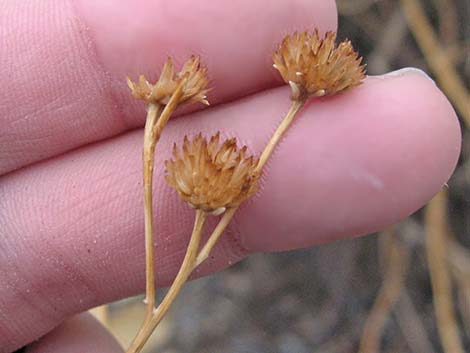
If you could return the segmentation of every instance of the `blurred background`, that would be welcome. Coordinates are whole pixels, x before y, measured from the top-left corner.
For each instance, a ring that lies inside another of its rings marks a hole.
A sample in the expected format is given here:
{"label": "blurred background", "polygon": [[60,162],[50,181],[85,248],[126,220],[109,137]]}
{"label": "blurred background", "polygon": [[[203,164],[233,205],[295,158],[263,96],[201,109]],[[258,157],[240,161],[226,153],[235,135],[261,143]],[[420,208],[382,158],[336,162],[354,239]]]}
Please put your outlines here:
{"label": "blurred background", "polygon": [[[372,75],[408,66],[421,68],[430,74],[451,101],[461,120],[463,135],[463,148],[459,164],[446,190],[434,198],[426,208],[384,233],[303,250],[276,254],[256,254],[218,274],[188,284],[144,351],[166,353],[309,353],[313,352],[330,353],[386,353],[457,353],[470,352],[470,93],[470,0],[342,0],[337,2],[339,11],[339,38],[349,37],[367,64],[368,73]],[[123,346],[128,346],[143,318],[142,296],[95,309],[95,313],[116,336]]]}

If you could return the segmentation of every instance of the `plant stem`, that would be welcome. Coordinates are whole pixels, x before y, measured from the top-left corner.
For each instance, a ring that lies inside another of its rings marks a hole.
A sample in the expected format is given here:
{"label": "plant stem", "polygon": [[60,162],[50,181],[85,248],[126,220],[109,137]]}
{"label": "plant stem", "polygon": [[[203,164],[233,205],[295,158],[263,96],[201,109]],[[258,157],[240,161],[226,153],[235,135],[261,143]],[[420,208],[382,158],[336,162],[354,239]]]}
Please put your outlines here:
{"label": "plant stem", "polygon": [[[174,281],[161,304],[149,314],[149,311],[138,333],[126,353],[136,353],[140,352],[154,330],[161,321],[174,301],[176,297],[194,269],[206,259],[238,209],[238,206],[226,211],[206,243],[198,254],[198,251],[202,230],[207,214],[200,210],[196,210],[196,217],[192,235],[186,254],[180,269]],[[288,112],[276,130],[262,153],[255,171],[257,172],[261,171],[280,139],[288,128],[299,110],[304,105],[305,100],[293,102]],[[174,110],[178,102],[176,96],[180,97],[182,84],[181,84],[161,114],[152,131],[157,142],[163,128]],[[151,265],[153,269],[153,261]],[[150,304],[147,309],[151,307]]]}
{"label": "plant stem", "polygon": [[448,227],[446,211],[447,203],[447,196],[444,190],[435,196],[426,207],[424,220],[426,233],[425,242],[426,253],[430,276],[433,296],[433,302],[436,319],[437,329],[442,345],[443,351],[447,353],[464,353],[463,343],[460,336],[458,323],[453,303],[453,287],[451,278],[449,274],[448,260],[449,256],[448,249]]}
{"label": "plant stem", "polygon": [[[268,142],[260,157],[259,161],[255,170],[256,172],[260,172],[271,155],[275,147],[278,143],[280,139],[291,124],[297,113],[304,104],[306,100],[294,100],[289,110]],[[199,253],[194,267],[196,267],[206,260],[216,243],[228,225],[238,209],[238,205],[226,211],[206,243]]]}
{"label": "plant stem", "polygon": [[195,261],[194,268],[198,267],[200,264],[206,260],[216,243],[230,222],[236,212],[237,208],[238,207],[234,207],[227,210],[222,217],[216,227],[203,247],[197,256],[196,263]]}
{"label": "plant stem", "polygon": [[186,79],[183,79],[175,90],[162,112],[157,122],[154,127],[153,132],[156,143],[159,140],[163,129],[166,125],[169,119],[178,106],[181,102],[180,101],[183,95],[183,89],[185,82],[186,84]]}
{"label": "plant stem", "polygon": [[198,251],[202,231],[206,218],[206,213],[201,210],[196,210],[196,214],[193,231],[191,237],[182,265],[174,281],[160,305],[154,310],[150,319],[145,321],[141,329],[136,337],[127,351],[127,353],[138,353],[143,347],[156,327],[164,317],[173,302],[187,280],[193,269]]}
{"label": "plant stem", "polygon": [[297,113],[304,104],[306,100],[294,100],[288,112],[284,118],[281,122],[269,141],[266,146],[260,157],[258,164],[256,168],[256,172],[260,172],[272,153],[275,147],[278,143],[280,139],[288,128],[292,122]]}
{"label": "plant stem", "polygon": [[383,337],[385,327],[394,307],[398,301],[405,282],[409,255],[407,248],[402,245],[397,238],[394,229],[389,229],[384,232],[382,240],[386,242],[382,248],[381,255],[387,255],[385,260],[386,262],[383,282],[372,307],[369,313],[365,323],[362,336],[359,345],[359,353],[373,353],[381,351],[381,341]]}
{"label": "plant stem", "polygon": [[153,197],[152,193],[155,147],[160,138],[162,132],[171,115],[176,109],[182,96],[182,90],[186,80],[182,80],[164,107],[160,104],[152,103],[148,103],[147,116],[144,133],[143,154],[144,213],[145,233],[146,274],[146,295],[145,299],[146,307],[146,315],[141,327],[133,341],[138,343],[146,333],[146,329],[153,315],[156,306],[155,289],[154,255],[153,226]]}
{"label": "plant stem", "polygon": [[177,88],[164,108],[159,104],[149,103],[147,112],[147,116],[144,134],[143,161],[144,189],[144,211],[145,233],[146,269],[146,296],[145,301],[147,305],[147,318],[151,316],[152,312],[155,307],[155,282],[154,267],[153,244],[153,197],[152,192],[154,163],[155,147],[160,138],[162,132],[171,115],[176,109],[182,94],[183,80]]}
{"label": "plant stem", "polygon": [[154,131],[154,127],[162,110],[162,106],[155,104],[149,104],[147,112],[147,116],[144,133],[143,162],[143,176],[144,198],[144,211],[145,233],[146,272],[146,296],[145,301],[147,305],[147,316],[151,313],[155,305],[154,263],[153,248],[153,217],[152,194],[152,186],[154,163],[154,154],[156,142]]}
{"label": "plant stem", "polygon": [[[269,158],[278,142],[292,122],[296,114],[300,109],[304,105],[305,101],[293,101],[293,102],[288,112],[281,122],[266,146],[262,153],[256,168],[257,172],[261,171],[264,165]],[[226,211],[207,241],[199,253],[194,264],[194,269],[207,259],[210,253],[234,216],[238,208],[238,206]]]}

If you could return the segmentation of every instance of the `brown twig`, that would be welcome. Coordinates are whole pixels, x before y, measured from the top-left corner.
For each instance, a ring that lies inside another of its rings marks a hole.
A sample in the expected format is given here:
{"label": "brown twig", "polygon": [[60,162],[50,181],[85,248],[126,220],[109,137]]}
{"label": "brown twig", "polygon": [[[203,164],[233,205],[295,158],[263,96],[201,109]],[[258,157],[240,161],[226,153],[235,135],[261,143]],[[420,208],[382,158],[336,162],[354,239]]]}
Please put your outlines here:
{"label": "brown twig", "polygon": [[439,36],[442,42],[446,47],[457,44],[458,36],[458,28],[459,24],[457,12],[456,5],[454,0],[433,0],[434,5],[437,11],[439,19]]}
{"label": "brown twig", "polygon": [[449,254],[448,259],[452,273],[457,285],[460,311],[465,327],[467,333],[470,334],[470,254],[468,250],[454,240],[450,240],[448,243],[448,252]]}
{"label": "brown twig", "polygon": [[418,352],[435,353],[435,350],[427,334],[426,329],[414,305],[406,288],[402,288],[401,294],[399,299],[393,310],[399,327],[409,347],[411,352]]}
{"label": "brown twig", "polygon": [[382,236],[386,238],[386,249],[388,253],[388,260],[386,266],[384,280],[371,311],[366,321],[362,337],[360,342],[359,353],[375,353],[380,351],[380,344],[382,332],[384,328],[393,306],[399,298],[400,292],[403,286],[405,276],[407,269],[407,249],[396,240],[393,231],[389,230]]}
{"label": "brown twig", "polygon": [[464,85],[451,62],[447,56],[445,51],[441,48],[436,35],[424,12],[419,0],[401,0],[402,7],[408,22],[410,28],[418,44],[421,49],[430,68],[436,77],[437,81],[449,97],[462,117],[467,126],[470,127],[470,94],[466,89]]}
{"label": "brown twig", "polygon": [[452,297],[452,284],[449,276],[448,265],[446,259],[448,255],[447,246],[446,197],[445,191],[440,191],[431,201],[426,208],[425,217],[426,242],[425,243],[431,281],[433,292],[434,305],[438,330],[444,351],[447,353],[464,353],[464,352],[454,311]]}

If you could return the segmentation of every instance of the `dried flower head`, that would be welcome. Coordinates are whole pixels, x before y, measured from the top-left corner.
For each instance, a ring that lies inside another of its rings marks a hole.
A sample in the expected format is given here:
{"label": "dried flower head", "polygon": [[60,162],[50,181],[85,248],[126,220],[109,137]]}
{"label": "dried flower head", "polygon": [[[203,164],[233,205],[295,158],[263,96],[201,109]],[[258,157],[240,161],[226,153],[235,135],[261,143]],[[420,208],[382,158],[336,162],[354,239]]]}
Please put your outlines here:
{"label": "dried flower head", "polygon": [[144,100],[147,103],[151,103],[164,105],[167,104],[170,98],[177,88],[180,83],[183,82],[182,96],[178,103],[182,104],[188,101],[193,102],[199,102],[207,105],[209,104],[206,98],[208,81],[207,75],[207,68],[201,66],[199,57],[192,56],[183,66],[180,72],[174,74],[174,67],[172,59],[169,57],[165,63],[162,71],[158,80],[154,85],[148,82],[144,75],[140,75],[138,82],[134,82],[127,78],[127,83],[132,92],[132,94],[135,98]]}
{"label": "dried flower head", "polygon": [[254,171],[258,161],[251,156],[247,157],[247,146],[238,150],[235,137],[219,144],[220,134],[218,133],[211,137],[209,142],[199,134],[191,141],[185,136],[181,151],[174,144],[173,153],[173,159],[165,162],[166,170],[166,180],[191,207],[209,212],[216,215],[222,213],[228,208],[237,206],[257,191],[257,181],[260,173]]}
{"label": "dried flower head", "polygon": [[337,47],[335,43],[336,37],[336,32],[327,32],[324,38],[320,38],[316,28],[312,35],[308,32],[296,33],[290,36],[286,36],[273,56],[274,66],[280,73],[286,83],[292,87],[292,100],[299,100],[305,99],[310,96],[318,96],[331,95],[352,87],[359,85],[365,76],[365,65],[361,65],[362,59],[352,46],[350,40],[344,40]]}

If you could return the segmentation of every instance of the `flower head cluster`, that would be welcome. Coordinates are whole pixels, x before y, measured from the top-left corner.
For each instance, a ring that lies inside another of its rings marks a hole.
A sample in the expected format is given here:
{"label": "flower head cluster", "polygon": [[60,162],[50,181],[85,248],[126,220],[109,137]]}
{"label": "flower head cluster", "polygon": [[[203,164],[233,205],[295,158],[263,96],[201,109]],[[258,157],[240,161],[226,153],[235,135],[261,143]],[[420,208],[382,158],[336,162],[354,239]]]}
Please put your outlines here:
{"label": "flower head cluster", "polygon": [[181,151],[174,145],[173,154],[173,159],[165,162],[166,170],[166,180],[191,207],[215,214],[220,214],[228,208],[237,206],[243,201],[258,191],[257,182],[259,175],[255,170],[258,161],[251,156],[247,156],[247,146],[238,150],[235,138],[229,139],[220,144],[220,134],[218,133],[208,141],[199,134],[192,140],[185,137]]}
{"label": "flower head cluster", "polygon": [[127,78],[127,83],[132,93],[135,98],[144,100],[148,104],[150,103],[163,105],[167,104],[173,94],[181,83],[182,85],[182,96],[178,103],[182,104],[188,101],[193,102],[199,102],[207,105],[209,104],[206,98],[208,81],[207,75],[207,68],[201,66],[199,57],[192,56],[183,66],[180,72],[175,73],[172,59],[168,58],[163,67],[160,77],[156,83],[152,84],[146,79],[144,75],[140,75],[138,82],[134,82]]}
{"label": "flower head cluster", "polygon": [[336,37],[336,32],[327,32],[324,38],[320,38],[316,28],[312,34],[308,32],[296,33],[290,36],[286,36],[273,56],[274,66],[280,73],[286,83],[292,87],[292,100],[299,100],[305,99],[310,96],[318,96],[331,95],[360,84],[365,77],[365,65],[361,65],[362,59],[352,46],[350,40],[342,41],[337,47],[335,43]]}

